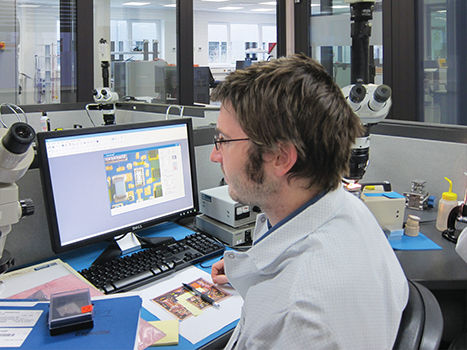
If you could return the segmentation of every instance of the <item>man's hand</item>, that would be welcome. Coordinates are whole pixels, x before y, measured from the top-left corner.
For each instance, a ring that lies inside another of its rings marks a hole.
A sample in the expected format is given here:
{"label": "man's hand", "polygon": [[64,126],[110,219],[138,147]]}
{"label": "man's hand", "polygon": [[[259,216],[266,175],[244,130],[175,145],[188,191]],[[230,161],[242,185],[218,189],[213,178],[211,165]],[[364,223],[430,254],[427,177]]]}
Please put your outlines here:
{"label": "man's hand", "polygon": [[228,283],[228,280],[225,274],[224,267],[224,261],[223,259],[219,261],[212,265],[211,278],[212,276],[213,283],[218,284],[224,284]]}

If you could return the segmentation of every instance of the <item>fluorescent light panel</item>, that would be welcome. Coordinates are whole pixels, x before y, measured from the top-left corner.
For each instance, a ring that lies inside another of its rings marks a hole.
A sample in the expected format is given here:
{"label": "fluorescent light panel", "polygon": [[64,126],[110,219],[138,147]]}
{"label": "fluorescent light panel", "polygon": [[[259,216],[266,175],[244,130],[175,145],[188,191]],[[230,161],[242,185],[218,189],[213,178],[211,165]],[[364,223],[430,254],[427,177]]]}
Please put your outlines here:
{"label": "fluorescent light panel", "polygon": [[239,10],[245,8],[243,7],[237,7],[231,6],[227,6],[225,7],[221,7],[217,9],[222,10]]}
{"label": "fluorescent light panel", "polygon": [[124,6],[141,6],[148,5],[151,3],[147,2],[128,2],[126,3],[121,4]]}

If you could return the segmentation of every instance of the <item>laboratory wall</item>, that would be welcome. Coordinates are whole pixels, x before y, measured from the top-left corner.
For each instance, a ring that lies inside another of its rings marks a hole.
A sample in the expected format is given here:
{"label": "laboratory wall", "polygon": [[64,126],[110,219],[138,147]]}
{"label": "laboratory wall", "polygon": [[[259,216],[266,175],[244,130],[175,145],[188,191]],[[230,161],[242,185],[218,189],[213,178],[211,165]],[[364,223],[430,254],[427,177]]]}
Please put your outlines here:
{"label": "laboratory wall", "polygon": [[463,143],[446,142],[373,134],[371,138],[370,153],[370,164],[367,172],[361,182],[372,182],[389,181],[392,185],[394,191],[402,194],[411,190],[411,180],[425,180],[427,193],[436,197],[436,203],[441,197],[442,193],[448,191],[449,185],[444,177],[449,178],[453,183],[453,192],[458,193],[458,199],[462,201],[467,184],[467,175],[463,174],[467,171],[467,144]]}

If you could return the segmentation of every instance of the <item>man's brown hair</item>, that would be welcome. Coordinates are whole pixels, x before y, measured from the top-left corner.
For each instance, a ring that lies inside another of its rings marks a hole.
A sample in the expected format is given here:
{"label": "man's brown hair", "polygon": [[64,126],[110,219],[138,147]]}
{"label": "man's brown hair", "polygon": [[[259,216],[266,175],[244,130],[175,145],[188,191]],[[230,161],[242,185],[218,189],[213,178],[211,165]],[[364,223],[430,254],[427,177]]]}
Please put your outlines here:
{"label": "man's brown hair", "polygon": [[[363,130],[359,119],[351,109],[339,87],[319,63],[303,54],[256,63],[243,70],[237,70],[228,76],[211,95],[214,101],[230,101],[243,130],[253,143],[250,153],[250,168],[261,167],[262,154],[273,151],[279,142],[291,142],[297,149],[298,159],[288,173],[289,179],[294,177],[308,180],[308,185],[328,190],[335,189],[339,186],[342,177],[348,174],[348,166],[352,145],[357,137],[362,135]],[[250,176],[254,181],[262,182],[261,174],[257,179],[252,172]]]}

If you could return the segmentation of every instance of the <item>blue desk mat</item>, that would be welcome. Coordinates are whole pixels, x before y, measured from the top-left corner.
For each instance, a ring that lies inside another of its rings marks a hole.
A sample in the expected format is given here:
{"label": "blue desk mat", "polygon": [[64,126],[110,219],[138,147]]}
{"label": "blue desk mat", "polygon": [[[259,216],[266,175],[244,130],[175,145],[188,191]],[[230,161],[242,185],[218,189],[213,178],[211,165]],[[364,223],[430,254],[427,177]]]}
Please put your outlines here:
{"label": "blue desk mat", "polygon": [[[102,242],[91,246],[79,249],[66,253],[60,255],[59,257],[66,262],[77,271],[89,267],[92,261],[94,261],[109,243]],[[183,337],[179,335],[179,342],[178,346],[158,346],[153,348],[159,350],[174,350],[179,349],[188,350],[197,349],[208,343],[223,334],[233,329],[237,325],[238,320],[235,321],[197,343],[193,344]],[[144,231],[143,236],[173,236],[177,241],[188,235],[194,231],[171,222],[167,222]],[[220,260],[221,255],[212,259],[194,265],[210,274],[212,264]],[[159,319],[144,308],[141,308],[141,317],[147,321],[156,321]]]}
{"label": "blue desk mat", "polygon": [[388,240],[393,249],[398,250],[436,250],[443,249],[439,245],[435,243],[430,239],[421,233],[418,234],[420,235],[413,237],[405,235],[393,237],[388,237]]}

